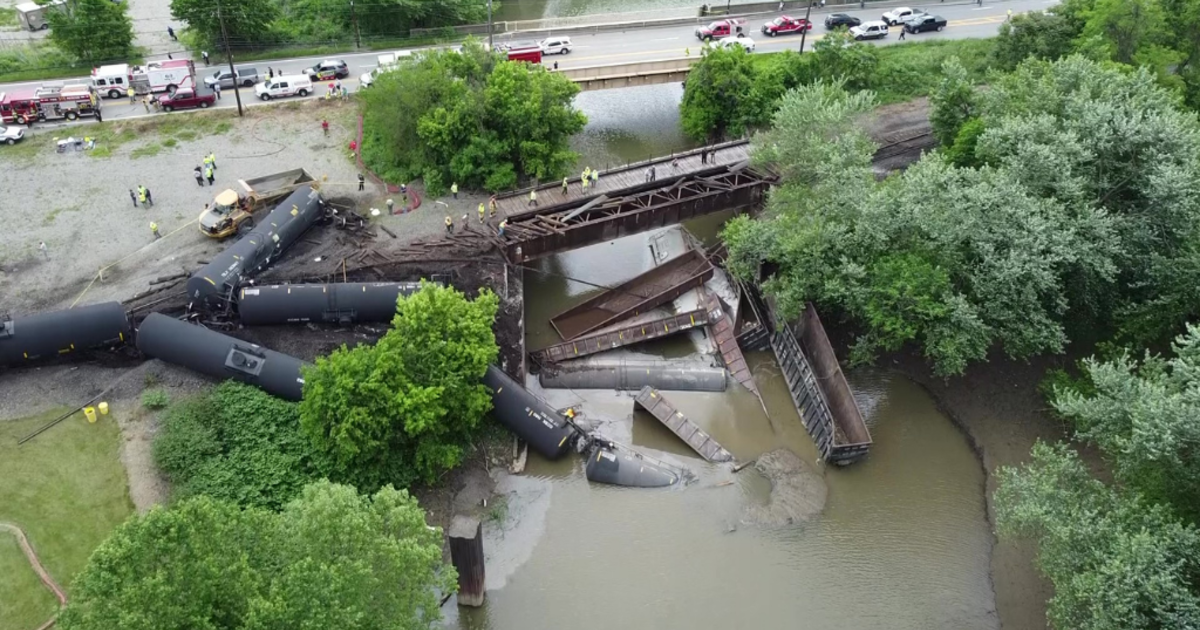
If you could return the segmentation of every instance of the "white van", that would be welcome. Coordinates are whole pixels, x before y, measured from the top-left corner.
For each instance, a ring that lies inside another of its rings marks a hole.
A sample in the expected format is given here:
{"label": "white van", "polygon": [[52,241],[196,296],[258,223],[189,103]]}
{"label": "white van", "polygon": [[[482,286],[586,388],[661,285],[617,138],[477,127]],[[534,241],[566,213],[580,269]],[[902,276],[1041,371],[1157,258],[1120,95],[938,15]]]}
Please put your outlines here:
{"label": "white van", "polygon": [[260,99],[266,101],[275,98],[291,96],[307,96],[312,90],[312,81],[305,75],[280,75],[256,85],[255,92]]}
{"label": "white van", "polygon": [[565,54],[569,53],[572,46],[570,38],[563,36],[556,36],[542,40],[539,44],[543,55],[558,54]]}

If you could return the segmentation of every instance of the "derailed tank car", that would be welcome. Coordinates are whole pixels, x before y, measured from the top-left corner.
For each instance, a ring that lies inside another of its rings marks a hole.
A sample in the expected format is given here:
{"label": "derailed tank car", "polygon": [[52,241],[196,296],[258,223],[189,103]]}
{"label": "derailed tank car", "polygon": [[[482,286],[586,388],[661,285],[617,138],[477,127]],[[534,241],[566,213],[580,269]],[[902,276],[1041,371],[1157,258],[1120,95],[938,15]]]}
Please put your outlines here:
{"label": "derailed tank car", "polygon": [[148,356],[185,367],[216,378],[230,378],[256,386],[273,395],[292,401],[300,401],[303,390],[303,378],[300,369],[306,364],[299,359],[198,326],[186,323],[158,313],[151,313],[138,327],[136,343],[138,350]]}
{"label": "derailed tank car", "polygon": [[375,283],[296,284],[244,287],[238,291],[238,312],[240,321],[245,325],[265,325],[309,322],[347,324],[359,322],[390,322],[395,315],[397,299],[402,295],[410,295],[420,289],[420,282]]}
{"label": "derailed tank car", "polygon": [[0,320],[0,366],[11,367],[85,350],[114,348],[122,345],[131,338],[131,327],[125,308],[119,302],[106,302],[70,309],[30,315],[14,319]]}
{"label": "derailed tank car", "polygon": [[574,429],[552,408],[519,385],[495,366],[489,366],[484,376],[484,382],[493,392],[493,415],[503,425],[529,444],[534,451],[551,460],[559,459],[571,449],[573,442],[578,436]]}
{"label": "derailed tank car", "polygon": [[245,277],[263,270],[273,262],[324,214],[324,205],[317,190],[310,185],[300,187],[285,199],[259,224],[244,237],[229,247],[190,277],[185,287],[191,302],[195,307],[219,307],[232,298]]}
{"label": "derailed tank car", "polygon": [[651,462],[635,454],[617,450],[616,448],[597,443],[589,452],[585,470],[586,478],[592,482],[631,487],[661,487],[670,486],[680,481],[680,475],[660,465]]}

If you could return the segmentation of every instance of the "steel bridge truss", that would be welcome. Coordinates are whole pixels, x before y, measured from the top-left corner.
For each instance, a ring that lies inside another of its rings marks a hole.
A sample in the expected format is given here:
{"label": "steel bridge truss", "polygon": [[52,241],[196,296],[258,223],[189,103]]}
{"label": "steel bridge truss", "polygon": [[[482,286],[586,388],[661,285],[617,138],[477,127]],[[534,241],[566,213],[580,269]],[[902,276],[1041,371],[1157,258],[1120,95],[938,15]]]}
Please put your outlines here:
{"label": "steel bridge truss", "polygon": [[574,202],[512,217],[506,227],[503,239],[506,254],[511,261],[518,263],[674,224],[693,218],[725,210],[745,211],[762,203],[767,190],[776,178],[773,174],[751,168],[744,163],[679,177],[675,180],[651,182],[631,190],[619,198],[609,198],[603,195],[582,203]]}

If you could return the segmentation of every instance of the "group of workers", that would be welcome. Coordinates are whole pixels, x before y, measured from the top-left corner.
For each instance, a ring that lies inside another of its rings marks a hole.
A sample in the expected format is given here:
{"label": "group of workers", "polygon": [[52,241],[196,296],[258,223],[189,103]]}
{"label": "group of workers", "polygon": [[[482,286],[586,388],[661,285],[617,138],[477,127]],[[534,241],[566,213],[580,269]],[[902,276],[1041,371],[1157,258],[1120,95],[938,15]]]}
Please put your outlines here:
{"label": "group of workers", "polygon": [[204,187],[204,181],[206,178],[210,187],[214,184],[215,176],[216,162],[214,153],[211,152],[202,158],[204,167],[196,166],[193,171],[193,175],[196,180],[198,185]]}

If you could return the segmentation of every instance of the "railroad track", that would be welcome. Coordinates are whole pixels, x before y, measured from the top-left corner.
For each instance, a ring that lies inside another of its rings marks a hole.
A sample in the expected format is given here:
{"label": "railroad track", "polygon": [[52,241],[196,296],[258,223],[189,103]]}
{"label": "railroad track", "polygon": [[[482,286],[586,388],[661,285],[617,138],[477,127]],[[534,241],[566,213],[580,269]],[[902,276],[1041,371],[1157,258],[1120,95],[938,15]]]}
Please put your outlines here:
{"label": "railroad track", "polygon": [[935,146],[936,141],[931,130],[927,125],[904,132],[890,135],[879,138],[880,146],[873,156],[873,162],[879,162],[897,157],[908,153],[915,152]]}

